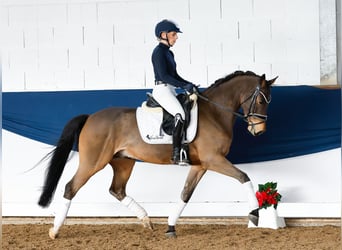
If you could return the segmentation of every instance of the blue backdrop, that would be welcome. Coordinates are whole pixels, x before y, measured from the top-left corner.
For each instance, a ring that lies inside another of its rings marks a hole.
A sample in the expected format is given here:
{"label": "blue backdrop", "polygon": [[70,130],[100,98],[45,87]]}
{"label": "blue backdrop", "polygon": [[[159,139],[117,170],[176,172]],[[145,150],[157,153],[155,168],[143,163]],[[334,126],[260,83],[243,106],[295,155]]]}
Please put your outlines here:
{"label": "blue backdrop", "polygon": [[[258,137],[251,136],[246,129],[246,123],[238,118],[234,130],[234,138],[230,153],[227,157],[234,163],[247,163],[285,158],[328,150],[340,147],[341,137],[341,98],[340,89],[323,89],[307,86],[277,86],[272,88],[272,101],[269,107],[267,127],[266,133]],[[55,145],[65,124],[73,117],[80,114],[90,114],[106,107],[115,106],[138,107],[146,98],[146,93],[152,90],[119,90],[85,91],[37,92],[11,92],[3,93],[3,128],[14,133],[45,143]]]}

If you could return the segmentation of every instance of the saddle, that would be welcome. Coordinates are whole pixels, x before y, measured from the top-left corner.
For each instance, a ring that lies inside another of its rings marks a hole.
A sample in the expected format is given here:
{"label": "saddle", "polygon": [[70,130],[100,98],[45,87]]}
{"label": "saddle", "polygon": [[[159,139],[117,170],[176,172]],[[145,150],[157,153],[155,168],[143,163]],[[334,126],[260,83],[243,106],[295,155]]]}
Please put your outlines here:
{"label": "saddle", "polygon": [[[171,136],[174,128],[174,116],[172,115],[163,108],[153,97],[151,93],[147,93],[147,98],[146,105],[147,107],[154,108],[159,107],[163,109],[163,118],[161,126],[165,133]],[[186,94],[182,93],[177,95],[177,98],[183,108],[183,109],[185,113],[185,121],[184,119],[185,132],[189,125],[191,114],[190,114],[193,103]],[[185,137],[186,139],[186,134]]]}
{"label": "saddle", "polygon": [[[147,100],[142,103],[141,107],[138,107],[136,113],[137,123],[139,130],[140,134],[144,141],[150,144],[172,144],[172,134],[174,127],[174,116],[167,112],[153,97],[151,93],[147,93]],[[197,121],[198,117],[197,110],[197,102],[194,102],[189,99],[188,95],[182,93],[177,95],[177,99],[181,104],[184,110],[185,114],[185,122],[184,120],[185,131],[184,142],[191,142],[194,138],[196,134],[197,130]]]}

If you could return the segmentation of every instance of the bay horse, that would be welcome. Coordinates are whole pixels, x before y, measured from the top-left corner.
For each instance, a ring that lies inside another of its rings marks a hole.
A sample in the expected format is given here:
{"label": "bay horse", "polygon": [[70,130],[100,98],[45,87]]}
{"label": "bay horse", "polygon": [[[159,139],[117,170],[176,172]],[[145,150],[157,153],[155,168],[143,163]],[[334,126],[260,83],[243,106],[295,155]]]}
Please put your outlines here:
{"label": "bay horse", "polygon": [[[113,177],[109,192],[139,218],[145,227],[152,229],[152,224],[144,208],[139,205],[134,199],[126,194],[126,185],[132,172],[136,160],[157,164],[170,164],[172,145],[163,144],[159,145],[145,143],[140,136],[137,125],[135,108],[110,107],[90,115],[80,115],[70,120],[64,128],[57,145],[51,153],[51,159],[48,167],[43,189],[38,204],[43,207],[48,206],[53,198],[58,182],[62,174],[70,152],[77,144],[79,153],[79,165],[75,174],[65,187],[63,205],[56,213],[53,226],[49,231],[50,238],[55,239],[66,217],[72,200],[81,187],[96,173],[101,170],[109,163],[113,170]],[[247,129],[254,136],[262,134],[266,130],[267,108],[271,100],[271,86],[275,81],[277,77],[271,80],[266,80],[264,73],[261,77],[250,71],[245,72],[237,71],[218,80],[198,95],[198,128],[196,137],[189,145],[191,164],[180,199],[173,213],[168,216],[168,228],[166,235],[170,237],[176,237],[175,225],[183,210],[189,201],[197,185],[208,169],[238,180],[246,190],[250,212],[248,217],[256,226],[258,222],[258,204],[252,184],[248,175],[237,168],[226,158],[232,141],[234,123],[237,117],[243,118],[247,123]],[[240,108],[243,113],[238,113]]]}

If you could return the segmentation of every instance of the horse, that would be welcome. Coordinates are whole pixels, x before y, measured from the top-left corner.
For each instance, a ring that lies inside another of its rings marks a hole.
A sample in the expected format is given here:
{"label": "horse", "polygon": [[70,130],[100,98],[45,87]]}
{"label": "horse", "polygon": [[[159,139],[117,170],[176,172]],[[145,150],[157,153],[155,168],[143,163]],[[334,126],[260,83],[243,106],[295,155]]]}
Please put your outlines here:
{"label": "horse", "polygon": [[[126,185],[129,179],[136,161],[141,161],[156,164],[170,164],[172,145],[168,144],[148,144],[143,141],[138,131],[135,108],[119,107],[111,107],[96,112],[90,115],[86,114],[79,115],[71,119],[65,126],[56,146],[50,154],[51,159],[48,166],[42,192],[39,199],[38,204],[43,207],[47,207],[52,201],[57,185],[65,167],[70,152],[77,147],[79,152],[79,166],[71,180],[66,184],[61,208],[56,212],[53,226],[49,231],[50,238],[55,239],[67,215],[72,200],[83,185],[95,174],[109,164],[113,170],[113,178],[108,192],[137,216],[145,227],[153,229],[153,225],[145,209],[132,198],[126,194]],[[234,123],[237,118],[246,120],[248,132],[254,136],[259,135],[266,131],[267,109],[271,99],[271,86],[277,78],[266,80],[265,73],[261,76],[249,71],[245,72],[237,71],[217,80],[198,95],[198,122],[197,135],[189,145],[189,152],[191,163],[189,172],[175,210],[169,215],[166,236],[171,237],[176,237],[175,225],[183,210],[188,203],[197,185],[205,173],[209,170],[231,177],[239,181],[246,190],[250,212],[247,217],[257,226],[259,206],[252,183],[248,175],[232,164],[226,157],[229,151],[232,140]]]}

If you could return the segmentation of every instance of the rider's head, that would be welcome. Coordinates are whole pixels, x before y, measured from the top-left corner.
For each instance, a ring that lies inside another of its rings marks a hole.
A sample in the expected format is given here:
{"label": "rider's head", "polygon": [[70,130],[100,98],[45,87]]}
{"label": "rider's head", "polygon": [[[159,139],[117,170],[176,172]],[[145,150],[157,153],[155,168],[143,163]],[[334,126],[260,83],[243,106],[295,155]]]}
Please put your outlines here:
{"label": "rider's head", "polygon": [[169,20],[164,19],[157,24],[155,28],[155,34],[158,39],[162,42],[171,47],[172,46],[173,46],[178,38],[177,32],[178,33],[182,33],[175,23]]}

